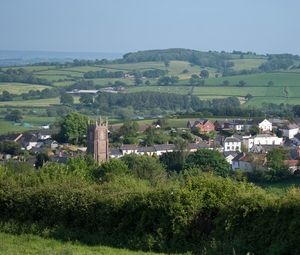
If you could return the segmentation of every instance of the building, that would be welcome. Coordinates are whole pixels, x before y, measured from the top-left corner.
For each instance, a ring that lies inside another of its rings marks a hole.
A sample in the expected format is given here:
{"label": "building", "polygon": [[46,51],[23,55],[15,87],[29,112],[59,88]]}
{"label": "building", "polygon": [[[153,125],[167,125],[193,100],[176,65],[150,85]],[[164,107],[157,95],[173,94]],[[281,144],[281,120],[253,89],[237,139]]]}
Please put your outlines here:
{"label": "building", "polygon": [[215,127],[213,123],[206,119],[205,120],[193,121],[188,121],[187,126],[188,128],[193,129],[198,129],[200,133],[208,133],[212,131],[215,131]]}
{"label": "building", "polygon": [[255,145],[265,145],[282,146],[283,144],[283,138],[278,137],[274,135],[266,134],[258,134],[258,135],[251,137],[243,139],[243,143],[249,151]]}
{"label": "building", "polygon": [[294,124],[289,124],[280,129],[282,131],[282,135],[285,137],[289,138],[290,139],[294,138],[296,134],[297,135],[299,133],[299,129],[298,125]]}
{"label": "building", "polygon": [[93,156],[94,160],[96,160],[99,164],[103,162],[105,162],[109,160],[108,139],[108,124],[107,120],[103,123],[100,117],[99,121],[98,119],[95,124],[91,124],[88,126],[87,143],[87,153]]}
{"label": "building", "polygon": [[258,123],[258,126],[261,132],[268,132],[272,131],[272,123],[266,119],[264,119],[264,120]]}
{"label": "building", "polygon": [[241,140],[237,138],[232,136],[233,137],[229,137],[225,138],[224,143],[224,150],[225,152],[232,151],[239,151],[240,153],[241,149]]}

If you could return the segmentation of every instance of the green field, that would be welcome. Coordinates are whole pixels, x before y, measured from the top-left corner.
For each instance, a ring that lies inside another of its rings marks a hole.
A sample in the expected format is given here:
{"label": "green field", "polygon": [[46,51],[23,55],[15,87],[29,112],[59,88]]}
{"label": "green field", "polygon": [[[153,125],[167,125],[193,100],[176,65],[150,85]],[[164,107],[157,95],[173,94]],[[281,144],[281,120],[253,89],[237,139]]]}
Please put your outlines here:
{"label": "green field", "polygon": [[32,235],[13,235],[4,233],[0,233],[0,255],[113,255],[117,254],[124,255],[146,254],[150,255],[159,253],[149,253],[138,251],[132,251],[125,249],[119,249],[103,246],[89,246],[77,243],[67,242],[63,242],[51,239],[47,239]]}
{"label": "green field", "polygon": [[266,62],[266,59],[262,58],[258,58],[254,59],[237,59],[231,60],[229,61],[234,63],[233,69],[237,71],[244,70],[242,69],[249,70],[250,70],[254,68],[257,68],[262,64]]}
{"label": "green field", "polygon": [[[209,78],[205,80],[205,86],[195,86],[193,89],[189,83],[189,79],[192,74],[199,74],[203,68],[193,65],[186,61],[170,61],[168,67],[162,62],[148,62],[117,64],[107,64],[92,66],[79,66],[65,68],[52,66],[26,66],[23,68],[29,71],[34,71],[34,76],[38,78],[42,78],[52,82],[54,87],[67,87],[82,79],[85,72],[105,69],[109,71],[118,71],[129,72],[137,70],[141,72],[145,70],[154,69],[168,70],[167,76],[179,76],[179,82],[174,86],[156,86],[158,79],[143,79],[149,81],[151,86],[144,85],[135,87],[133,78],[127,78],[113,79],[107,78],[87,79],[94,82],[94,84],[102,87],[109,86],[117,81],[123,81],[127,86],[127,92],[131,93],[133,92],[150,91],[172,93],[177,93],[183,95],[195,95],[204,100],[216,98],[222,98],[230,96],[235,96],[239,98],[241,102],[245,102],[244,98],[247,94],[251,94],[253,98],[245,103],[247,105],[260,107],[264,102],[269,103],[278,103],[300,104],[300,69],[292,69],[285,71],[280,71],[269,73],[259,73],[248,75],[242,75],[223,77],[213,68],[204,68],[210,72]],[[246,54],[242,60],[238,55],[229,61],[234,62],[234,70],[250,69],[258,67],[267,60],[261,56],[247,56]],[[32,89],[43,89],[45,86],[20,83],[0,83],[0,91],[7,90],[12,93],[18,94],[26,92]],[[0,106],[25,106],[29,104],[33,106],[46,106],[58,103],[58,99],[46,99],[44,100],[36,100],[9,102],[0,102]],[[239,87],[235,86],[242,80],[247,84],[243,87]],[[225,87],[220,85],[226,80],[229,81],[229,86]],[[268,84],[270,81],[274,82],[272,86]],[[16,69],[22,67],[12,67]],[[182,70],[186,70],[185,74]]]}
{"label": "green field", "polygon": [[51,87],[43,85],[38,85],[23,83],[5,82],[0,82],[0,93],[4,92],[2,91],[7,91],[14,94],[20,94],[25,93],[31,90],[42,90]]}

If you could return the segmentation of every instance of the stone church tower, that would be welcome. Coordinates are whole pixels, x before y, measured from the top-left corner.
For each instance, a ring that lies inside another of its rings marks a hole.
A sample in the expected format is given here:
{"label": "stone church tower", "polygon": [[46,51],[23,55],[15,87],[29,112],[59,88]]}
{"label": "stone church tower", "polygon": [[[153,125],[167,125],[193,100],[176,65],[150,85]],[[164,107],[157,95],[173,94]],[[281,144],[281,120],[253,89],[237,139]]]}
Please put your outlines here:
{"label": "stone church tower", "polygon": [[91,124],[88,126],[87,143],[87,153],[92,155],[94,159],[98,162],[98,164],[105,162],[109,160],[108,141],[108,124],[107,120],[103,123],[100,117],[99,121],[98,119],[95,124]]}

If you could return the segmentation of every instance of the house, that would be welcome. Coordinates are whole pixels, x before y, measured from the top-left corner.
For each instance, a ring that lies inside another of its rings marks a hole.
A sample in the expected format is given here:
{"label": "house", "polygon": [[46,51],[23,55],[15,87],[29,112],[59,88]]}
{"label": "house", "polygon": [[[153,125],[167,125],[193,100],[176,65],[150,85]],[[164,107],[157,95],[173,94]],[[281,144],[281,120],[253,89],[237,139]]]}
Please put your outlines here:
{"label": "house", "polygon": [[49,130],[41,130],[37,132],[37,136],[39,140],[44,140],[51,139],[52,135],[52,132]]}
{"label": "house", "polygon": [[176,150],[176,146],[173,144],[156,144],[158,145],[154,145],[154,147],[156,155],[160,156],[161,155],[164,153],[168,152],[172,152]]}
{"label": "house", "polygon": [[258,126],[261,132],[268,132],[272,131],[272,123],[266,119],[264,119],[264,120],[258,123]]}
{"label": "house", "polygon": [[284,163],[287,167],[288,165],[288,169],[292,172],[290,173],[293,173],[299,169],[299,160],[284,160]]}
{"label": "house", "polygon": [[154,155],[156,152],[155,148],[152,146],[147,146],[145,147],[139,147],[137,150],[137,154],[141,155],[145,155],[150,156]]}
{"label": "house", "polygon": [[122,152],[119,148],[115,149],[117,148],[110,148],[109,151],[109,157],[112,158],[121,158],[123,156]]}
{"label": "house", "polygon": [[300,133],[299,133],[295,135],[291,140],[294,145],[299,146],[300,146]]}
{"label": "house", "polygon": [[205,120],[193,121],[188,121],[187,126],[188,128],[193,129],[198,129],[200,133],[208,133],[212,131],[215,131],[215,127],[213,123],[210,121],[206,119]]}
{"label": "house", "polygon": [[239,153],[233,160],[232,158],[232,169],[235,170],[240,169],[238,170],[246,171],[261,170],[265,170],[266,168],[266,155],[262,154],[246,154],[242,152],[243,153]]}
{"label": "house", "polygon": [[225,152],[232,151],[241,151],[241,140],[233,136],[225,138],[224,143],[224,150]]}
{"label": "house", "polygon": [[134,153],[137,153],[138,146],[135,144],[125,144],[123,145],[122,145],[120,149],[121,149],[122,155]]}
{"label": "house", "polygon": [[273,145],[282,146],[283,144],[283,138],[280,138],[274,135],[266,134],[258,134],[258,135],[251,137],[243,139],[243,144],[248,148],[248,152],[254,145]]}
{"label": "house", "polygon": [[228,152],[224,152],[223,154],[227,162],[231,165],[232,165],[232,161],[238,154],[238,152],[232,151],[226,151]]}
{"label": "house", "polygon": [[288,138],[291,139],[295,137],[299,132],[299,126],[295,124],[289,124],[287,125],[286,125],[279,130],[281,130],[283,134],[282,134],[283,136]]}
{"label": "house", "polygon": [[37,135],[36,134],[32,134],[28,133],[30,134],[25,134],[22,136],[21,143],[22,147],[26,150],[30,150],[35,147],[41,147],[43,144],[43,142],[40,142]]}

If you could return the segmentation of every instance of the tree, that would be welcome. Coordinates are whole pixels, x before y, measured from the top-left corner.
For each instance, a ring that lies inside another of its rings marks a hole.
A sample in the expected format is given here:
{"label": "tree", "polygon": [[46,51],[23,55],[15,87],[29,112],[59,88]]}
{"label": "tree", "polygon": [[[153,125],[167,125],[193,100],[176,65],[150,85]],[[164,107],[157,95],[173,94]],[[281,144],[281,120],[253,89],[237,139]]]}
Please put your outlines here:
{"label": "tree", "polygon": [[270,81],[266,84],[269,86],[273,86],[274,84],[274,82],[272,81]]}
{"label": "tree", "polygon": [[224,86],[229,86],[229,81],[228,80],[224,80],[222,84]]}
{"label": "tree", "polygon": [[200,73],[200,77],[204,79],[208,78],[209,76],[209,72],[206,70],[202,70]]}
{"label": "tree", "polygon": [[74,100],[72,95],[67,93],[63,93],[62,95],[61,93],[60,99],[60,103],[64,105],[70,105],[70,106],[74,104]]}
{"label": "tree", "polygon": [[135,121],[126,121],[120,128],[118,133],[119,133],[120,136],[129,137],[135,137],[137,134],[139,126],[137,122]]}
{"label": "tree", "polygon": [[12,155],[19,155],[21,151],[21,147],[20,144],[17,143],[13,141],[2,141],[4,142],[0,142],[0,152],[3,153],[9,154]]}
{"label": "tree", "polygon": [[134,80],[134,85],[137,86],[138,86],[143,84],[143,80],[141,78],[135,77]]}
{"label": "tree", "polygon": [[249,130],[250,134],[253,136],[259,134],[259,130],[260,131],[258,126],[251,126]]}
{"label": "tree", "polygon": [[253,98],[253,97],[249,92],[245,97],[246,100],[249,100]]}
{"label": "tree", "polygon": [[87,105],[92,104],[93,104],[93,95],[89,94],[82,94],[80,97],[79,101],[83,104]]}
{"label": "tree", "polygon": [[200,83],[200,81],[201,81],[199,76],[195,74],[192,74],[190,80],[189,78],[189,82],[191,85],[195,85]]}
{"label": "tree", "polygon": [[206,172],[212,172],[216,174],[225,177],[226,175],[227,177],[230,172],[230,166],[223,156],[217,151],[213,150],[203,149],[201,149],[197,151],[197,152],[189,154],[189,155],[186,160],[185,167],[185,169],[192,168],[198,168],[203,171]]}
{"label": "tree", "polygon": [[145,85],[149,86],[150,85],[151,85],[150,81],[148,79],[145,83]]}
{"label": "tree", "polygon": [[12,101],[13,99],[13,98],[12,94],[7,91],[3,91],[2,94],[1,99],[2,97],[2,101]]}
{"label": "tree", "polygon": [[272,150],[267,153],[267,162],[268,170],[267,174],[271,176],[271,180],[276,180],[280,179],[285,178],[290,175],[290,173],[287,166],[284,163],[284,161],[286,157],[286,150],[285,152],[283,148],[273,148]]}
{"label": "tree", "polygon": [[85,116],[75,112],[72,112],[66,115],[66,116],[60,124],[60,132],[59,137],[65,142],[69,142],[75,144],[83,143],[87,134],[88,118]]}
{"label": "tree", "polygon": [[23,118],[20,111],[18,110],[14,110],[12,111],[7,114],[6,114],[4,118],[7,120],[16,122],[20,122]]}
{"label": "tree", "polygon": [[38,154],[37,154],[35,163],[35,167],[37,168],[41,168],[44,164],[46,162],[50,160],[50,158],[47,153],[43,152]]}
{"label": "tree", "polygon": [[241,79],[237,85],[239,87],[244,87],[246,84],[246,82],[242,80]]}
{"label": "tree", "polygon": [[110,161],[102,163],[97,171],[97,178],[98,178],[102,181],[111,181],[115,176],[119,176],[129,174],[128,167],[125,162],[117,159],[111,159]]}
{"label": "tree", "polygon": [[146,156],[141,156],[134,154],[128,154],[130,155],[125,155],[121,160],[127,165],[130,172],[132,174],[137,178],[139,179],[143,179],[149,181],[152,185],[156,185],[157,184],[165,181],[166,177],[166,172],[165,170],[157,158]]}

